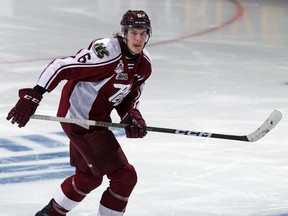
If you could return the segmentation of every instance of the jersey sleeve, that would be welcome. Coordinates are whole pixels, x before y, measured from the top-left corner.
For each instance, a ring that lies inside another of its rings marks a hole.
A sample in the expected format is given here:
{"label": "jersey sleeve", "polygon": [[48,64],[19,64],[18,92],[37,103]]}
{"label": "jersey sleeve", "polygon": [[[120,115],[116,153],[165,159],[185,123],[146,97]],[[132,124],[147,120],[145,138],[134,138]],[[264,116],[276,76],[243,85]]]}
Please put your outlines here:
{"label": "jersey sleeve", "polygon": [[[68,80],[85,81],[94,82],[103,79],[108,76],[110,76],[111,70],[113,63],[117,61],[121,58],[121,54],[120,49],[115,44],[111,43],[110,39],[102,39],[99,41],[95,41],[90,45],[88,49],[83,49],[78,52],[75,56],[65,57],[67,58],[56,59],[49,64],[44,70],[40,76],[37,85],[38,85],[44,88],[49,92],[53,90],[62,80]],[[95,44],[103,44],[102,49],[95,50]]]}

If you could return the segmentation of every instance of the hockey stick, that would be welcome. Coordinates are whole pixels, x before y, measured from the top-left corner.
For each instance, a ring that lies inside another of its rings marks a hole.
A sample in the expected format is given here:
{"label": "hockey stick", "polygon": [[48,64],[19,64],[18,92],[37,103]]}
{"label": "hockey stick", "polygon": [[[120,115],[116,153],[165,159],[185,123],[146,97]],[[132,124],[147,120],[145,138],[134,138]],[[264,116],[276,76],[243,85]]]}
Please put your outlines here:
{"label": "hockey stick", "polygon": [[[255,142],[264,136],[277,125],[280,120],[281,120],[282,116],[281,112],[277,110],[274,110],[262,125],[256,130],[248,135],[232,135],[224,134],[212,133],[197,131],[183,130],[167,128],[154,127],[148,126],[146,131],[175,134],[184,135],[203,137],[210,138],[214,138],[232,140],[251,142]],[[128,124],[117,123],[109,122],[96,121],[92,120],[78,119],[59,117],[50,116],[44,115],[38,115],[34,114],[31,118],[36,119],[61,122],[66,123],[72,123],[82,125],[98,126],[105,127],[109,127],[124,128],[128,126]]]}

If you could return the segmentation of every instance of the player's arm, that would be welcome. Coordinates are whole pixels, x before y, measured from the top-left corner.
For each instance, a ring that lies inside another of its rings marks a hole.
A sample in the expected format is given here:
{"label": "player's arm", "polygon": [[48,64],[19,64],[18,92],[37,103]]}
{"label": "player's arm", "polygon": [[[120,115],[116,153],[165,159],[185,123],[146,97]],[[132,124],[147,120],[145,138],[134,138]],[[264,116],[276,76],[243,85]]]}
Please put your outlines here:
{"label": "player's arm", "polygon": [[19,127],[24,127],[30,119],[30,118],[35,112],[39,104],[43,97],[42,95],[46,92],[50,92],[58,85],[60,81],[65,80],[93,81],[100,80],[107,76],[111,66],[108,62],[112,60],[108,58],[100,58],[96,56],[95,52],[89,49],[85,49],[79,51],[76,56],[59,59],[57,59],[51,62],[42,73],[38,81],[36,86],[33,88],[28,88],[20,89],[18,93],[19,99],[15,106],[11,110],[8,114],[6,119],[11,121],[12,124],[17,123]]}
{"label": "player's arm", "polygon": [[142,82],[138,82],[137,84],[132,90],[126,97],[121,104],[116,107],[116,109],[121,119],[121,123],[129,124],[129,126],[125,128],[126,136],[128,138],[142,138],[147,134],[146,127],[146,123],[140,112],[138,108],[139,104],[140,97],[142,93],[145,82],[144,81]]}

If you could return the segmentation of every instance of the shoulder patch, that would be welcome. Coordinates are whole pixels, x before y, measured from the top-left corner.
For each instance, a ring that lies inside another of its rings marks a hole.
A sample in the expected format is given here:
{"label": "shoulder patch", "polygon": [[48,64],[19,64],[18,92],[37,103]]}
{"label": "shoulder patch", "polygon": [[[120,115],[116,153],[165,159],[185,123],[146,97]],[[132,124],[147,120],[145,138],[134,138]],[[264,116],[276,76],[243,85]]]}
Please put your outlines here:
{"label": "shoulder patch", "polygon": [[107,56],[109,56],[109,52],[106,47],[103,43],[95,43],[92,47],[93,52],[98,56],[96,57],[102,58],[106,55]]}

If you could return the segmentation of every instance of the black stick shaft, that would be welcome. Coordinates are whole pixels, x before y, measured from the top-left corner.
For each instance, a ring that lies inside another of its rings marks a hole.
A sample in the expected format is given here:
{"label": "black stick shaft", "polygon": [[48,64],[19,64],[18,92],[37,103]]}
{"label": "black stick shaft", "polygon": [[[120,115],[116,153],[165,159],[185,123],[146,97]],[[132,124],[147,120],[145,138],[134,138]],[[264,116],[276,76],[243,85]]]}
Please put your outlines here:
{"label": "black stick shaft", "polygon": [[[197,131],[183,130],[168,128],[154,127],[148,126],[146,131],[165,133],[183,135],[202,137],[211,138],[226,139],[230,140],[245,141],[249,142],[247,136],[241,136],[233,135],[221,134],[205,132]],[[107,127],[124,128],[128,126],[128,124],[117,123],[109,122],[96,121],[92,120],[74,119],[61,117],[48,116],[42,115],[36,115],[36,114],[31,117],[32,119],[36,119],[54,121],[67,123],[71,123],[83,125],[90,125],[94,126]]]}

